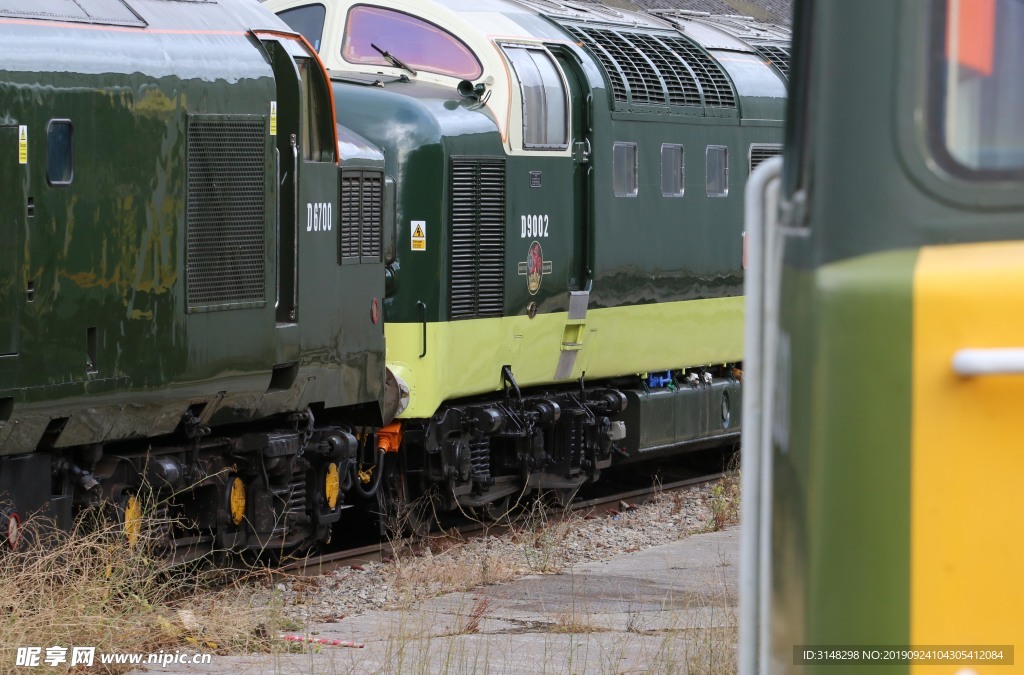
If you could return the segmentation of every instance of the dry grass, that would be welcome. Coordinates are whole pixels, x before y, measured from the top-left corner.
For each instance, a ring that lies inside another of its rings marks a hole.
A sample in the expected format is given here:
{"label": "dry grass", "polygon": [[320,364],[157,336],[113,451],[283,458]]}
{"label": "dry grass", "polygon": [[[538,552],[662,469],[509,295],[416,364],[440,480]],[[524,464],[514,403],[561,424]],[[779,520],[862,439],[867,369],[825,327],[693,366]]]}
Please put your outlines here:
{"label": "dry grass", "polygon": [[554,614],[554,620],[549,632],[553,633],[582,634],[604,632],[609,630],[592,622],[592,618],[573,610]]}
{"label": "dry grass", "polygon": [[579,516],[568,511],[554,518],[549,507],[539,500],[533,501],[514,517],[507,514],[502,520],[512,541],[518,545],[521,555],[509,557],[506,552],[492,552],[487,545],[491,539],[484,537],[482,548],[479,539],[468,539],[456,531],[438,532],[420,537],[411,543],[396,536],[411,529],[406,522],[393,522],[388,525],[394,556],[386,573],[391,577],[388,591],[399,607],[406,607],[419,600],[450,592],[467,591],[484,586],[507,582],[531,573],[547,574],[561,572],[568,563],[563,553],[565,538],[572,528],[578,526]]}
{"label": "dry grass", "polygon": [[713,516],[713,530],[718,531],[739,523],[740,503],[740,486],[741,478],[739,466],[739,456],[737,453],[721,479],[711,488],[711,508]]}
{"label": "dry grass", "polygon": [[538,574],[548,574],[561,572],[567,565],[564,553],[564,543],[569,533],[575,528],[579,527],[580,515],[566,508],[552,518],[552,510],[538,499],[521,517],[513,529],[513,539],[522,545],[525,558],[530,572]]}
{"label": "dry grass", "polygon": [[467,591],[482,586],[510,581],[522,575],[524,571],[521,565],[472,544],[455,535],[447,535],[439,544],[437,537],[420,555],[409,552],[397,554],[391,564],[389,590],[400,607],[409,605],[421,599],[451,592]]}
{"label": "dry grass", "polygon": [[[61,535],[27,551],[0,557],[0,630],[4,636],[0,650],[0,671],[13,665],[17,646],[96,646],[98,652],[210,651],[218,654],[275,653],[317,649],[276,640],[281,632],[305,633],[311,626],[284,619],[280,594],[253,593],[253,586],[270,587],[272,579],[262,569],[250,569],[230,575],[206,572],[196,566],[171,565],[152,554],[144,539],[134,547],[128,546],[119,525],[96,526]],[[379,571],[387,583],[388,606],[408,609],[419,599],[509,581],[527,574],[561,572],[570,564],[565,535],[579,525],[580,515],[559,520],[539,503],[530,505],[512,526],[506,541],[514,542],[517,553],[447,533],[435,534],[399,551],[392,563]],[[601,615],[563,609],[550,612],[547,627],[553,657],[561,666],[596,665],[593,659],[559,661],[567,640],[612,640],[611,651],[626,654],[641,640],[650,672],[733,672],[736,628],[715,621],[716,628],[681,616],[674,626],[657,625],[638,615],[628,617],[618,637],[597,635],[610,630]],[[398,633],[387,638],[388,667],[426,673],[436,666],[449,672],[470,671],[486,662],[474,646],[490,630],[491,600],[482,595],[470,596],[445,634]],[[697,599],[697,606],[733,624],[732,609],[724,598]],[[722,481],[720,499],[724,505],[738,504],[738,474],[732,482]],[[676,513],[684,508],[676,495],[668,497]],[[600,672],[617,672],[617,661],[610,661]]]}
{"label": "dry grass", "polygon": [[[15,663],[17,647],[95,647],[98,653],[172,651],[177,648],[223,653],[237,651],[266,651],[271,645],[277,614],[271,608],[251,606],[240,586],[249,578],[242,573],[229,580],[222,572],[212,576],[197,565],[174,565],[153,555],[145,539],[129,547],[121,528],[115,524],[91,525],[69,533],[51,532],[24,550],[0,555],[0,648],[0,662],[5,668]],[[43,531],[42,522],[33,522],[33,530]],[[95,670],[103,673],[97,659]]]}
{"label": "dry grass", "polygon": [[481,621],[485,618],[490,605],[490,600],[486,597],[477,595],[474,599],[474,603],[467,615],[461,619],[463,619],[458,629],[458,634],[471,634],[480,632]]}

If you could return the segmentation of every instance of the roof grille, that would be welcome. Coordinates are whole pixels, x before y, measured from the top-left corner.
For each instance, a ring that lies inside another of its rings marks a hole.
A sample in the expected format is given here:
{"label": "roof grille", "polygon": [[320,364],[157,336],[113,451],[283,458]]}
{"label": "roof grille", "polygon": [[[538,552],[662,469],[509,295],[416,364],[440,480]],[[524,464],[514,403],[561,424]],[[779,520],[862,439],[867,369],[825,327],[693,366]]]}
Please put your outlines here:
{"label": "roof grille", "polygon": [[783,47],[768,45],[754,45],[754,48],[761,57],[772,65],[781,72],[784,77],[788,80],[789,76],[789,67],[790,57],[789,50]]}
{"label": "roof grille", "polygon": [[339,239],[339,261],[358,259],[362,262],[380,262],[382,247],[383,191],[384,178],[381,171],[357,171],[343,169],[341,177],[341,213]]}
{"label": "roof grille", "polygon": [[665,93],[659,76],[654,67],[642,52],[623,35],[614,31],[590,28],[586,30],[593,40],[608,52],[609,56],[617,63],[622,74],[625,78],[631,101],[635,103],[661,105],[666,103]]}
{"label": "roof grille", "polygon": [[752,144],[749,149],[748,162],[749,160],[749,171],[751,172],[764,161],[772,157],[778,156],[782,154],[782,144]]}
{"label": "roof grille", "polygon": [[699,47],[683,37],[580,25],[565,25],[567,29],[596,56],[606,71],[615,101],[645,105],[726,108],[736,108],[736,97],[730,80],[717,61]]}
{"label": "roof grille", "polygon": [[632,37],[635,43],[642,47],[658,68],[666,86],[670,105],[689,106],[702,106],[701,94],[693,72],[679,55],[670,50],[652,35],[637,34]]}
{"label": "roof grille", "polygon": [[697,79],[703,92],[705,106],[716,108],[735,108],[737,103],[731,82],[722,67],[708,54],[684,38],[665,36],[658,38],[690,67]]}
{"label": "roof grille", "polygon": [[194,115],[189,118],[187,146],[186,269],[186,294],[188,311],[230,309],[260,305],[265,302],[265,204],[266,174],[265,155],[266,131],[264,118],[212,115]]}
{"label": "roof grille", "polygon": [[596,56],[603,66],[610,83],[615,101],[627,102],[629,98],[624,76],[615,59],[590,33],[590,29],[570,25],[566,27],[570,33],[588,47],[592,53]]}
{"label": "roof grille", "polygon": [[479,158],[453,158],[451,164],[451,319],[491,317],[501,317],[504,312],[505,215],[505,163],[503,159]]}

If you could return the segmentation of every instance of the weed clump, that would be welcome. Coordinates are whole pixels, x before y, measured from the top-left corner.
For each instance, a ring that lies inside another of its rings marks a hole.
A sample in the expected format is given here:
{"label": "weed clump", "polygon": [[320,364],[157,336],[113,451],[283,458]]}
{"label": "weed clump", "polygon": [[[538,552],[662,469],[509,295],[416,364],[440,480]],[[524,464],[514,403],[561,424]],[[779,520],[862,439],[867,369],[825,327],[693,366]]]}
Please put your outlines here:
{"label": "weed clump", "polygon": [[[179,565],[154,553],[152,542],[132,531],[126,535],[124,524],[80,521],[71,532],[62,532],[37,519],[25,523],[36,536],[19,550],[0,553],[0,629],[0,661],[5,669],[16,663],[18,647],[58,648],[95,647],[95,653],[153,653],[178,649],[191,652],[266,651],[274,632],[274,613],[266,607],[249,606],[240,588],[253,572],[236,572],[234,578],[202,561]],[[94,664],[98,672],[124,670],[130,666],[101,666],[98,655]]]}

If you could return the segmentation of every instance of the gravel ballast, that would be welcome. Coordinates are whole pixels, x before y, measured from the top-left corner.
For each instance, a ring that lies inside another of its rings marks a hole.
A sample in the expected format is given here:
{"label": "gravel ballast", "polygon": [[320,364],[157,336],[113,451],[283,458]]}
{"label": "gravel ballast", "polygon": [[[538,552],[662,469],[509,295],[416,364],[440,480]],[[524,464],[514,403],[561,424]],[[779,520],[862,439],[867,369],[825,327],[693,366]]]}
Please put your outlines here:
{"label": "gravel ballast", "polygon": [[276,580],[266,588],[257,589],[253,601],[280,606],[285,619],[299,625],[335,621],[373,610],[405,608],[415,601],[452,591],[467,590],[481,585],[499,583],[534,574],[556,574],[576,564],[609,559],[619,554],[643,550],[715,528],[715,511],[733,521],[739,505],[734,479],[658,494],[652,501],[634,506],[623,504],[614,513],[594,515],[576,511],[564,519],[554,517],[537,507],[531,508],[510,528],[501,528],[500,534],[486,534],[466,539],[455,534],[435,533],[420,543],[400,548],[393,560],[345,567],[319,577],[292,577]]}

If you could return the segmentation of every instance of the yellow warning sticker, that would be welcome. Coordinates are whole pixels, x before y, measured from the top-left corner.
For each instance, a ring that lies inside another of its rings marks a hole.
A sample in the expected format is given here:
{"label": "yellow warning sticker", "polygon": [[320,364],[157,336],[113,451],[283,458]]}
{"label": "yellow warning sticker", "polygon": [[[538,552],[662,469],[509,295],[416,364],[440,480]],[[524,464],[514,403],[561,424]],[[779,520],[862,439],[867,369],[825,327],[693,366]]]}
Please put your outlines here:
{"label": "yellow warning sticker", "polygon": [[426,221],[411,221],[411,250],[416,251],[426,251]]}
{"label": "yellow warning sticker", "polygon": [[270,101],[270,136],[277,136],[277,101]]}
{"label": "yellow warning sticker", "polygon": [[19,164],[23,165],[28,163],[28,138],[27,125],[19,125]]}

